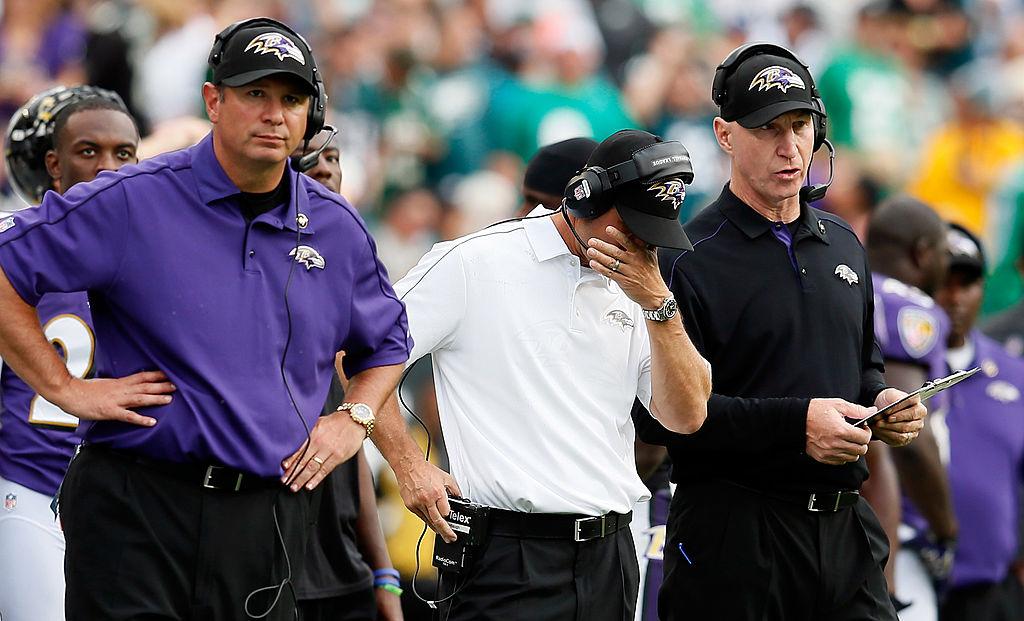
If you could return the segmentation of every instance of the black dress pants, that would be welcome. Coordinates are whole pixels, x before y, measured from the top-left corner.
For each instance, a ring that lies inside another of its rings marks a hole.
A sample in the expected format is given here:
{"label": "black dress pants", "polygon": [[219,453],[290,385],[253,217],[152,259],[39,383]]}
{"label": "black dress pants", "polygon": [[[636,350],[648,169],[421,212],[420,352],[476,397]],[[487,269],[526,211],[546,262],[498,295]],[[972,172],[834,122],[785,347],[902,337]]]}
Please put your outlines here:
{"label": "black dress pants", "polygon": [[438,601],[457,590],[455,597],[438,605],[438,620],[446,621],[633,621],[638,590],[639,570],[630,528],[624,528],[611,535],[578,543],[571,540],[538,539],[491,535],[466,574],[441,572],[438,588]]}
{"label": "black dress pants", "polygon": [[831,513],[808,512],[805,501],[782,500],[722,482],[678,487],[670,505],[664,554],[665,578],[659,594],[659,616],[665,621],[896,621],[896,614],[890,601],[882,569],[888,556],[888,541],[874,513],[863,498],[850,507]]}
{"label": "black dress pants", "polygon": [[310,522],[309,492],[292,493],[280,485],[247,491],[205,490],[199,481],[186,481],[98,447],[86,447],[70,466],[61,490],[61,518],[66,538],[66,617],[68,621],[173,620],[219,621],[246,620],[263,613],[274,606],[266,620],[293,621],[295,602],[286,580],[303,564],[305,529]]}

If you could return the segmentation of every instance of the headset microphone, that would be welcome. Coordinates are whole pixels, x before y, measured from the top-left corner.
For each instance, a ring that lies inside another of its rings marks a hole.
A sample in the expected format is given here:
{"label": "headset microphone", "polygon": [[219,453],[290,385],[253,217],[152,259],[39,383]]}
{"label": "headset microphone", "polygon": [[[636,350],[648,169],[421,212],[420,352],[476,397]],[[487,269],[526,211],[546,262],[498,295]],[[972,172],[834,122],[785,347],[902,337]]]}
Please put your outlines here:
{"label": "headset microphone", "polygon": [[[806,185],[800,189],[800,197],[803,201],[808,203],[815,202],[824,198],[828,188],[833,181],[835,149],[829,140],[825,139],[821,142],[829,150],[829,176],[827,181],[822,184]],[[810,170],[808,166],[808,176]]]}
{"label": "headset microphone", "polygon": [[292,169],[299,173],[303,173],[315,167],[321,154],[329,145],[338,132],[338,129],[330,125],[324,125],[323,130],[329,131],[330,135],[320,147],[310,153],[300,156],[294,156],[290,158],[290,164]]}

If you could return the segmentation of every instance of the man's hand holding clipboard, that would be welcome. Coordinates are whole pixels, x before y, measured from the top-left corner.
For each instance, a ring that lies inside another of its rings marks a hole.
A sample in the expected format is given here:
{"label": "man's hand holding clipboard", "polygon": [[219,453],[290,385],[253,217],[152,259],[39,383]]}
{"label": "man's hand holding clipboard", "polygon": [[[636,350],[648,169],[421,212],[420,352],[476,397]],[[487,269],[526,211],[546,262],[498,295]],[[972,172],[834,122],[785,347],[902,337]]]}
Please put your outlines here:
{"label": "man's hand holding clipboard", "polygon": [[870,427],[876,438],[892,446],[904,446],[915,438],[923,425],[925,411],[922,401],[956,384],[977,372],[978,367],[970,370],[958,371],[948,376],[927,381],[922,387],[908,394],[893,388],[886,389],[879,394],[875,401],[878,411],[862,419],[847,419],[850,424],[863,427]]}
{"label": "man's hand holding clipboard", "polygon": [[956,384],[977,372],[980,368],[958,371],[948,376],[927,381],[918,389],[908,394],[893,388],[889,388],[881,392],[876,399],[875,404],[879,408],[876,412],[862,419],[847,419],[850,424],[866,428],[870,426],[876,438],[892,446],[904,446],[915,438],[923,425],[925,411],[922,401]]}

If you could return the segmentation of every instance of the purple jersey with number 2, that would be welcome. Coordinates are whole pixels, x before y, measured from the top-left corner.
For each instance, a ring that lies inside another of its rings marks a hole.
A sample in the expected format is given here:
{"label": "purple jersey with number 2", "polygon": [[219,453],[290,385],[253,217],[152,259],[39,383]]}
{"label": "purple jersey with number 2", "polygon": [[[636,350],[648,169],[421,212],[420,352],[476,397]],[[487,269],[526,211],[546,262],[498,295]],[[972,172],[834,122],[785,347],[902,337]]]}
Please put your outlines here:
{"label": "purple jersey with number 2", "polygon": [[[75,433],[79,419],[64,412],[38,395],[5,364],[0,376],[0,476],[48,496],[55,494],[78,440]],[[91,373],[95,354],[95,341],[86,293],[48,293],[40,299],[37,310],[46,336],[66,361],[70,373],[77,377],[86,377]]]}

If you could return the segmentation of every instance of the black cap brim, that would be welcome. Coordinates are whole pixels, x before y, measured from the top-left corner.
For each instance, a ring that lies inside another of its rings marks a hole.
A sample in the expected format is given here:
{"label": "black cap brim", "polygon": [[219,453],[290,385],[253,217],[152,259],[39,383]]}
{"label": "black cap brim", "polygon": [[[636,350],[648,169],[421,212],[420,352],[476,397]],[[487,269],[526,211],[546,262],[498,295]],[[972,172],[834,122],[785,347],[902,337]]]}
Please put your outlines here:
{"label": "black cap brim", "polygon": [[676,218],[664,218],[633,209],[620,207],[618,211],[620,216],[632,234],[648,244],[654,246],[692,251],[693,247],[684,230],[681,222]]}
{"label": "black cap brim", "polygon": [[744,116],[735,119],[736,122],[748,129],[754,129],[763,126],[779,116],[788,112],[796,110],[807,110],[814,113],[818,112],[811,106],[807,102],[795,100],[789,100],[787,101],[781,101],[767,105]]}
{"label": "black cap brim", "polygon": [[238,87],[243,86],[269,76],[278,75],[290,76],[296,81],[306,86],[309,93],[315,94],[315,86],[302,76],[292,71],[288,71],[265,69],[261,69],[235,75],[221,80],[219,83],[229,87]]}

